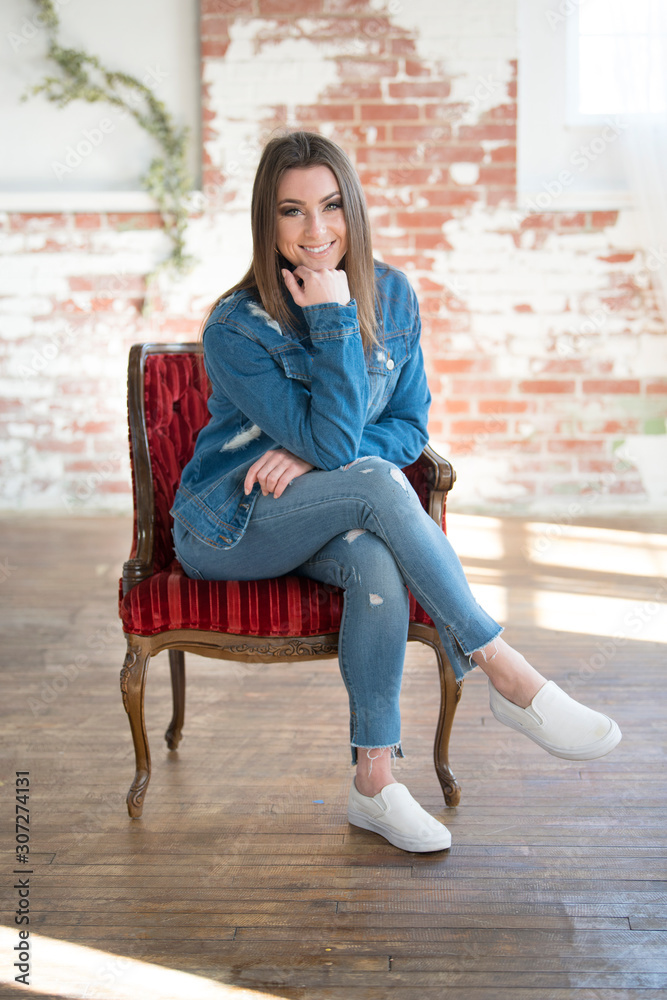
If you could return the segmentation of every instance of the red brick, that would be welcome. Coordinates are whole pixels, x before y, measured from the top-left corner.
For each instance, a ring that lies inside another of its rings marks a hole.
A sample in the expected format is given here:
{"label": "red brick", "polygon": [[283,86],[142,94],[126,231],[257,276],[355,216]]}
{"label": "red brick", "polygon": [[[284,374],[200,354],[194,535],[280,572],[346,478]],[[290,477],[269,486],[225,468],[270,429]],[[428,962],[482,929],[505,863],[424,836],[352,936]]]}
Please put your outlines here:
{"label": "red brick", "polygon": [[491,363],[490,359],[484,358],[469,359],[455,358],[437,358],[432,363],[433,369],[437,372],[446,373],[488,372],[491,367]]}
{"label": "red brick", "polygon": [[490,414],[497,413],[503,413],[516,414],[528,412],[529,406],[528,401],[510,400],[504,400],[480,399],[478,402],[478,409],[480,413],[486,413]]}
{"label": "red brick", "polygon": [[646,393],[652,395],[663,394],[667,393],[667,380],[660,380],[662,381],[648,382],[646,385]]}
{"label": "red brick", "polygon": [[241,12],[254,13],[254,0],[201,0],[201,5],[200,7],[202,19],[212,15],[233,15]]}
{"label": "red brick", "polygon": [[89,229],[96,229],[101,227],[102,223],[102,216],[98,213],[74,213],[74,220],[76,228]]}
{"label": "red brick", "polygon": [[91,277],[77,276],[70,276],[68,280],[69,287],[71,291],[89,291],[95,289],[95,278]]}
{"label": "red brick", "polygon": [[366,104],[361,107],[361,117],[362,121],[404,120],[411,119],[417,119],[419,116],[419,109],[417,105],[403,104],[396,105],[390,104],[374,104],[370,105]]}
{"label": "red brick", "polygon": [[618,211],[593,211],[591,214],[591,225],[595,228],[603,228],[616,225],[618,220]]}
{"label": "red brick", "polygon": [[410,56],[415,55],[416,51],[415,40],[408,38],[393,38],[391,42],[391,51],[393,55],[402,56]]}
{"label": "red brick", "polygon": [[473,396],[510,394],[511,386],[511,380],[507,379],[457,379],[452,381],[450,390],[453,395],[468,395]]}
{"label": "red brick", "polygon": [[575,384],[574,380],[527,380],[519,383],[519,392],[526,393],[553,394],[558,393],[560,394],[573,393],[575,389]]}
{"label": "red brick", "polygon": [[121,494],[130,492],[130,481],[128,477],[128,480],[112,481],[114,480],[104,480],[94,488],[101,493],[108,493]]}
{"label": "red brick", "polygon": [[501,167],[493,165],[487,165],[480,168],[478,183],[482,184],[493,185],[511,186],[516,184],[516,167]]}
{"label": "red brick", "polygon": [[[441,189],[441,193],[434,192],[430,200],[443,207],[460,206],[465,206],[481,200],[482,194],[480,190],[471,188],[463,189],[451,187],[449,188]],[[450,214],[447,218],[451,218]]]}
{"label": "red brick", "polygon": [[616,393],[625,394],[635,394],[639,393],[640,383],[638,379],[591,379],[583,381],[583,390],[585,393],[598,394],[612,394]]}
{"label": "red brick", "polygon": [[522,304],[518,304],[513,307],[515,312],[520,313],[533,313],[534,311],[532,305],[526,303]]}
{"label": "red brick", "polygon": [[444,412],[451,414],[469,413],[470,409],[470,402],[466,399],[457,400],[451,399],[444,399]]}
{"label": "red brick", "polygon": [[589,363],[582,359],[564,359],[562,360],[550,360],[543,362],[540,366],[541,373],[561,374],[572,373],[583,373]]}
{"label": "red brick", "polygon": [[442,215],[436,211],[417,211],[413,212],[396,212],[396,225],[410,229],[436,229],[440,230],[443,223]]}
{"label": "red brick", "polygon": [[594,454],[598,454],[607,446],[605,441],[600,439],[557,439],[547,442],[547,450],[552,453]]}
{"label": "red brick", "polygon": [[432,313],[439,314],[442,303],[442,298],[433,296],[429,297],[420,294],[420,310],[422,315]]}
{"label": "red brick", "polygon": [[515,163],[517,159],[517,146],[511,142],[490,151],[490,155],[491,161],[495,163],[506,162],[510,162]]}
{"label": "red brick", "polygon": [[126,229],[144,229],[161,228],[163,224],[162,216],[156,212],[147,212],[145,213],[108,213],[107,218],[110,226]]}
{"label": "red brick", "polygon": [[574,213],[560,213],[555,218],[558,228],[562,229],[573,230],[577,229],[584,230],[586,227],[586,212],[576,212]]}
{"label": "red brick", "polygon": [[457,434],[482,434],[507,433],[507,422],[498,420],[472,420],[461,420],[453,421],[451,425],[452,433]]}
{"label": "red brick", "polygon": [[[406,75],[413,77],[422,77],[429,76],[430,71],[420,60],[406,59],[405,64],[405,69]],[[411,45],[414,52],[415,43],[410,40],[399,40],[399,43],[403,42],[406,47]]]}
{"label": "red brick", "polygon": [[517,106],[514,102],[501,105],[496,105],[487,112],[483,120],[502,121],[515,121],[517,114]]}
{"label": "red brick", "polygon": [[47,439],[42,438],[34,441],[34,446],[37,451],[60,453],[81,454],[85,449],[86,443],[83,438],[73,441],[66,442],[51,438]]}
{"label": "red brick", "polygon": [[92,421],[85,422],[75,421],[67,428],[72,432],[78,434],[90,435],[105,434],[112,434],[116,429],[116,424],[111,421]]}
{"label": "red brick", "polygon": [[200,42],[200,54],[202,59],[213,58],[221,58],[225,56],[229,47],[230,39],[210,39],[202,38]]}
{"label": "red brick", "polygon": [[317,105],[301,105],[296,107],[295,114],[298,119],[322,122],[323,121],[353,121],[355,116],[354,106],[350,104],[319,104]]}
{"label": "red brick", "polygon": [[589,473],[616,473],[616,463],[608,459],[587,459],[579,458],[577,461],[577,467],[580,472]]}
{"label": "red brick", "polygon": [[294,15],[303,16],[322,13],[323,0],[259,0],[259,4],[258,13],[260,17],[272,17],[284,15]]}
{"label": "red brick", "polygon": [[326,10],[327,14],[363,13],[367,13],[368,9],[368,0],[326,0]]}
{"label": "red brick", "polygon": [[554,229],[554,214],[531,213],[524,218],[521,222],[520,227],[522,230],[534,228],[545,229]]}
{"label": "red brick", "polygon": [[635,252],[628,253],[618,253],[606,255],[599,255],[597,259],[610,263],[626,263],[632,261],[635,256]]}
{"label": "red brick", "polygon": [[426,82],[401,82],[389,84],[389,96],[393,98],[402,100],[420,98],[437,98],[441,99],[449,96],[451,92],[451,85],[449,81],[443,80],[437,80]]}
{"label": "red brick", "polygon": [[60,213],[9,213],[9,219],[10,229],[15,230],[21,230],[38,231],[48,228],[61,228],[65,226],[67,221],[67,215]]}
{"label": "red brick", "polygon": [[200,27],[201,25],[201,38],[213,39],[217,37],[226,39],[229,35],[229,17],[224,15],[210,15],[201,18]]}
{"label": "red brick", "polygon": [[[392,134],[394,141],[400,142],[421,143],[443,147],[443,155],[447,154],[447,161],[458,158],[458,148],[448,146],[451,136],[451,129],[447,126],[421,125],[392,125]],[[419,157],[419,152],[415,150],[415,159]],[[479,151],[481,157],[483,151],[480,146]]]}
{"label": "red brick", "polygon": [[[443,235],[439,235],[435,233],[417,232],[412,237],[414,244],[416,250],[454,250],[453,246]],[[443,215],[443,222],[447,220]]]}

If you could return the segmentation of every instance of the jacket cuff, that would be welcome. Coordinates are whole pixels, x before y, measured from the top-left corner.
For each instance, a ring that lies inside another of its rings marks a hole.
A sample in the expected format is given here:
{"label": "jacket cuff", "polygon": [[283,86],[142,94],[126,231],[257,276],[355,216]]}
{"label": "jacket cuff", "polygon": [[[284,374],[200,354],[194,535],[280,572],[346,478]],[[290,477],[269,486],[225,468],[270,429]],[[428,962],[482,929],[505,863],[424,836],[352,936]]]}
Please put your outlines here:
{"label": "jacket cuff", "polygon": [[303,307],[303,313],[309,328],[312,337],[319,340],[334,339],[347,336],[359,332],[356,301],[352,298],[346,306],[334,302],[311,305]]}

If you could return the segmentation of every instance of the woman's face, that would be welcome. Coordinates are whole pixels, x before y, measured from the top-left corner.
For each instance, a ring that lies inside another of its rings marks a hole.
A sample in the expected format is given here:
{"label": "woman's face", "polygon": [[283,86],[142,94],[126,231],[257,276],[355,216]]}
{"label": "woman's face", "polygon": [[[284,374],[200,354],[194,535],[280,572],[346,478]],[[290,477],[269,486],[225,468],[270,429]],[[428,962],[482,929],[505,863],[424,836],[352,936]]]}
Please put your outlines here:
{"label": "woman's face", "polygon": [[323,164],[309,167],[288,169],[282,176],[277,189],[277,248],[294,266],[303,265],[313,270],[332,268],[337,268],[347,249],[346,226],[341,196],[336,178],[330,168]]}

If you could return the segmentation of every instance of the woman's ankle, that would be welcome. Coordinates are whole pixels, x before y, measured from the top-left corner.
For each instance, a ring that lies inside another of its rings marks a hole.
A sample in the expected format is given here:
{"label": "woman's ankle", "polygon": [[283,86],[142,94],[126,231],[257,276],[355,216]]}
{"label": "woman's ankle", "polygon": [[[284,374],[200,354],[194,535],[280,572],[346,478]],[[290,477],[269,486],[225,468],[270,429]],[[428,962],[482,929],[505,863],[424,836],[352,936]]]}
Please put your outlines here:
{"label": "woman's ankle", "polygon": [[521,654],[499,637],[483,649],[472,654],[473,658],[487,675],[495,688],[503,697],[522,708],[527,708],[535,696],[547,681]]}
{"label": "woman's ankle", "polygon": [[396,781],[391,771],[391,763],[392,759],[390,747],[372,748],[358,747],[357,752],[357,766],[355,778],[355,784],[357,789],[361,794],[372,797],[387,785]]}

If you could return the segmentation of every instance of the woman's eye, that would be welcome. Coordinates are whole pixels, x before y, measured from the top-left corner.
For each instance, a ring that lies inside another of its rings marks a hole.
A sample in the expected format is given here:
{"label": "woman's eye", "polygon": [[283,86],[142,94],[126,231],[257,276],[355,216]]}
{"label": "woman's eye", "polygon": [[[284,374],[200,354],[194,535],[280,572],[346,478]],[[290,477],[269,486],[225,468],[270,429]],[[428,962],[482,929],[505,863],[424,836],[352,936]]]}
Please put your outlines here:
{"label": "woman's eye", "polygon": [[338,209],[342,208],[342,204],[341,203],[337,203],[333,202],[335,203],[330,203],[326,206],[328,211],[328,209]]}

